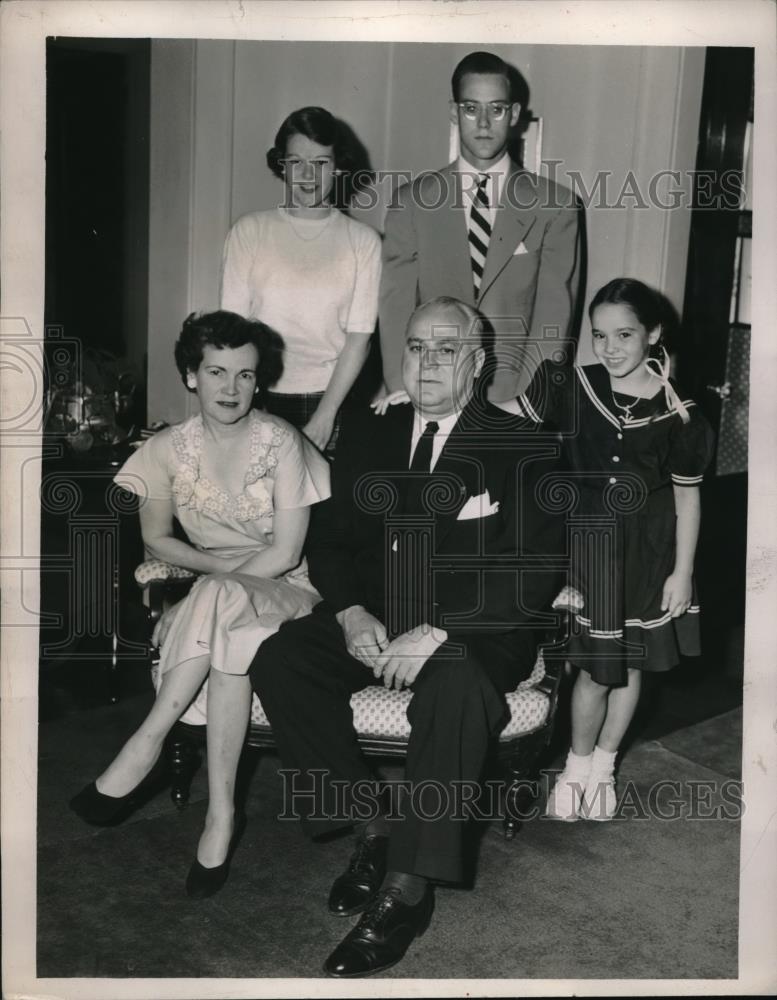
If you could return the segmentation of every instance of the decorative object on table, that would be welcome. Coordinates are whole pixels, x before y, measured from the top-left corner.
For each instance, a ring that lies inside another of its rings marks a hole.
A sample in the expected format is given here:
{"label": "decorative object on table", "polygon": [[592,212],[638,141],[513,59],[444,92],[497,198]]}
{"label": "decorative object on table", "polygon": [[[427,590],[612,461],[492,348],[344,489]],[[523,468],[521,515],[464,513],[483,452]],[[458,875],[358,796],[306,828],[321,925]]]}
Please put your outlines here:
{"label": "decorative object on table", "polygon": [[85,352],[82,365],[73,364],[63,377],[59,375],[56,388],[49,388],[46,411],[46,433],[61,438],[74,453],[84,453],[103,448],[111,448],[132,437],[135,431],[134,414],[137,402],[139,382],[133,372],[120,370],[120,360],[107,351],[90,350]]}

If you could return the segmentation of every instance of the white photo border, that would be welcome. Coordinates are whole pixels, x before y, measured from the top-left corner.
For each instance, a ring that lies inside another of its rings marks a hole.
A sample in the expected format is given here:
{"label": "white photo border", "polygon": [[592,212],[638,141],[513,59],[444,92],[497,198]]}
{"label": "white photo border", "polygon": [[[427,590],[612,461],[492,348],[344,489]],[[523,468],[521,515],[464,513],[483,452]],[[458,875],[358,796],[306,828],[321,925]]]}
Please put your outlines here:
{"label": "white photo border", "polygon": [[[507,981],[381,980],[379,985],[308,980],[37,979],[35,971],[36,909],[35,892],[36,846],[37,672],[28,666],[38,659],[36,628],[2,628],[2,719],[3,976],[5,996],[138,997],[360,996],[377,989],[396,996],[469,995],[730,995],[772,993],[777,987],[774,943],[777,937],[777,808],[774,776],[777,772],[777,686],[774,681],[777,646],[774,610],[777,605],[777,468],[773,448],[777,417],[777,339],[773,332],[777,306],[775,235],[777,231],[777,178],[774,124],[777,120],[774,4],[753,0],[635,0],[628,4],[582,0],[566,2],[395,2],[252,2],[248,0],[137,0],[128,4],[99,0],[7,0],[0,8],[0,116],[3,124],[0,169],[1,336],[10,339],[26,329],[33,340],[42,338],[44,274],[45,41],[51,35],[133,37],[411,41],[452,41],[486,45],[505,41],[506,29],[523,43],[753,46],[755,50],[755,181],[757,214],[754,220],[753,308],[747,617],[743,763],[746,807],[741,825],[740,972],[737,980],[655,980]],[[17,509],[22,500],[16,488],[21,439],[7,420],[27,408],[30,382],[1,371],[0,417],[3,505],[1,553],[17,553]],[[4,614],[19,600],[17,562],[6,556],[1,564]],[[38,595],[33,585],[23,597],[32,607]]]}

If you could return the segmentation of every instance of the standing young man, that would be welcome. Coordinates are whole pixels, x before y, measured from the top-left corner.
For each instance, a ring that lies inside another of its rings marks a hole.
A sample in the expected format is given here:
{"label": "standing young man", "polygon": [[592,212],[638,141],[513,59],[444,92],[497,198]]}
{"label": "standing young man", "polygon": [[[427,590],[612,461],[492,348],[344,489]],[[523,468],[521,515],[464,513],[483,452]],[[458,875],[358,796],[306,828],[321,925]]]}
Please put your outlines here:
{"label": "standing young man", "polygon": [[571,192],[522,169],[506,152],[511,128],[519,121],[520,105],[514,101],[509,66],[500,58],[489,52],[473,52],[460,61],[452,76],[451,119],[459,125],[460,157],[440,170],[425,173],[400,188],[386,216],[379,314],[384,381],[389,392],[401,387],[401,359],[407,323],[418,303],[445,294],[477,307],[493,326],[496,337],[496,369],[488,394],[492,402],[504,402],[525,389],[537,364],[574,331],[570,329],[579,284],[580,260],[578,213]]}

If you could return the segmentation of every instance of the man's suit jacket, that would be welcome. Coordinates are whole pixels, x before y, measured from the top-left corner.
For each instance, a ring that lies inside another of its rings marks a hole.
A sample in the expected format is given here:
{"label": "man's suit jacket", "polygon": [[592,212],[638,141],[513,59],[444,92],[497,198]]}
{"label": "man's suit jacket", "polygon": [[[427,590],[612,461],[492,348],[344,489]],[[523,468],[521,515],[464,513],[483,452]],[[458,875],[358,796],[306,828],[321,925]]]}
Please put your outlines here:
{"label": "man's suit jacket", "polygon": [[[498,340],[501,333],[540,339],[538,362],[548,355],[557,339],[543,337],[544,330],[556,330],[561,338],[569,337],[580,277],[579,210],[570,191],[514,165],[505,182],[488,249],[479,297],[476,304],[469,250],[467,224],[469,202],[461,190],[461,178],[452,163],[441,170],[427,173],[400,188],[386,215],[379,314],[384,379],[389,390],[401,388],[400,362],[408,321],[417,304],[445,294],[475,306],[493,322]],[[532,371],[525,371],[516,389],[521,393],[528,385]]]}
{"label": "man's suit jacket", "polygon": [[[341,431],[332,474],[332,498],[313,509],[307,552],[311,580],[334,613],[352,605],[364,606],[386,626],[391,637],[424,622],[447,629],[451,640],[476,632],[509,632],[521,625],[538,624],[535,612],[546,612],[560,585],[559,558],[563,544],[563,518],[542,508],[539,485],[543,476],[555,468],[556,443],[538,439],[536,426],[485,403],[472,402],[465,408],[447,440],[428,482],[435,511],[426,521],[405,509],[408,482],[419,474],[408,472],[413,416],[411,404],[395,405],[382,417],[370,411],[351,414]],[[432,533],[428,555],[408,552],[419,531],[409,525],[425,524]]]}

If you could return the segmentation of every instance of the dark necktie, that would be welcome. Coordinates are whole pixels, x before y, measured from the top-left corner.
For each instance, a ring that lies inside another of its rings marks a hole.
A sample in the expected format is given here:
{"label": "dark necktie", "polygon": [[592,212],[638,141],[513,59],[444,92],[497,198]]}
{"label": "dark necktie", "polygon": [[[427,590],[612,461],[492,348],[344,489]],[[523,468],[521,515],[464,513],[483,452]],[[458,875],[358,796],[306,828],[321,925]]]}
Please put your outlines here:
{"label": "dark necktie", "polygon": [[395,558],[389,559],[389,609],[386,623],[391,635],[403,633],[423,622],[432,621],[429,557],[430,537],[429,511],[422,501],[424,490],[430,482],[434,437],[439,428],[437,421],[428,421],[418,439],[411,461],[404,491],[403,514],[411,519],[401,531]]}
{"label": "dark necktie", "polygon": [[426,513],[422,501],[423,490],[427,484],[431,466],[434,436],[439,428],[438,422],[430,421],[426,425],[416,445],[409,468],[411,474],[406,481],[404,507],[405,512],[414,516]]}
{"label": "dark necktie", "polygon": [[410,466],[410,470],[414,472],[422,472],[429,473],[431,467],[434,437],[439,428],[439,424],[434,421],[428,421],[417,443]]}
{"label": "dark necktie", "polygon": [[479,296],[481,282],[491,234],[491,225],[489,219],[489,204],[486,188],[489,178],[489,174],[482,174],[473,198],[469,218],[469,241],[475,299]]}

